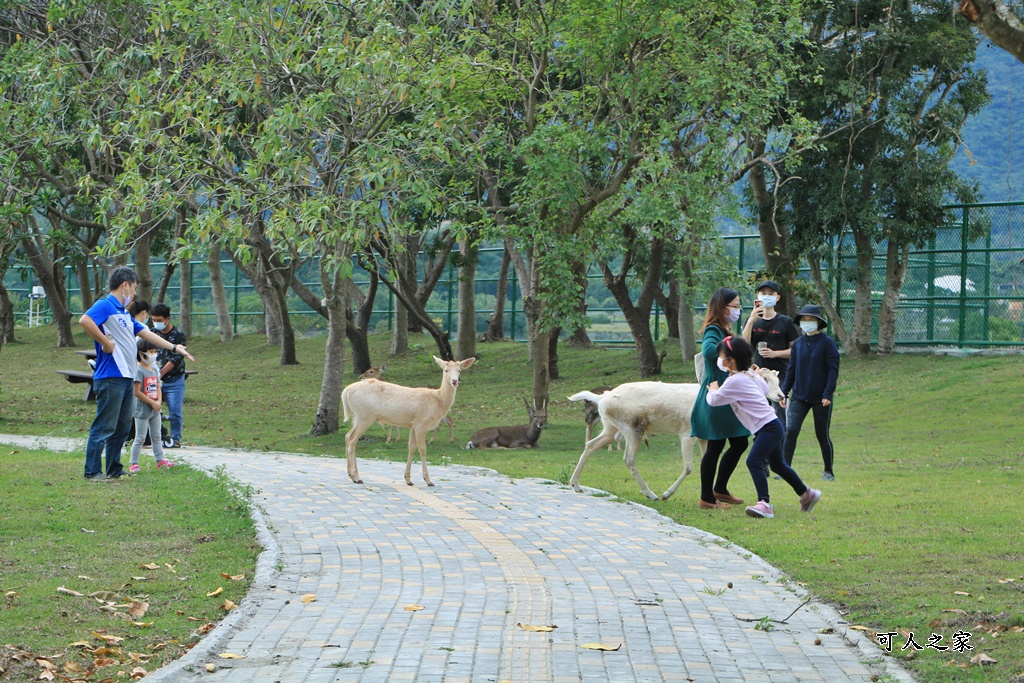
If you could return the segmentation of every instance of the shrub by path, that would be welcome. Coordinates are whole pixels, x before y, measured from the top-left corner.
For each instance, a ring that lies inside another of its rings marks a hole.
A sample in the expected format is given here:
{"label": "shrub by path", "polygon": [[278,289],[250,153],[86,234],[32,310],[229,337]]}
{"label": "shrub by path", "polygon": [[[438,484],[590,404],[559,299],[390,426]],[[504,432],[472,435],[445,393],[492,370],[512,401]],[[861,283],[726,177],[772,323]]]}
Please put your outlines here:
{"label": "shrub by path", "polygon": [[[362,460],[363,487],[348,482],[344,460],[194,447],[174,452],[179,459],[209,471],[222,464],[237,481],[256,487],[257,522],[269,525],[254,587],[237,611],[181,660],[149,676],[146,680],[183,681],[198,675],[209,681],[310,681],[511,681],[518,683],[549,681],[849,682],[871,681],[873,675],[906,682],[912,678],[829,607],[807,599],[802,590],[760,559],[716,537],[672,522],[647,508],[593,495],[580,495],[552,482],[510,479],[486,469],[433,466],[434,488],[405,486],[402,464]],[[621,648],[605,653],[580,647],[590,642]],[[545,633],[525,630],[517,624],[558,627]],[[61,446],[30,437],[23,445]],[[779,516],[800,514],[794,501]],[[222,653],[241,655],[241,659],[220,659]]]}

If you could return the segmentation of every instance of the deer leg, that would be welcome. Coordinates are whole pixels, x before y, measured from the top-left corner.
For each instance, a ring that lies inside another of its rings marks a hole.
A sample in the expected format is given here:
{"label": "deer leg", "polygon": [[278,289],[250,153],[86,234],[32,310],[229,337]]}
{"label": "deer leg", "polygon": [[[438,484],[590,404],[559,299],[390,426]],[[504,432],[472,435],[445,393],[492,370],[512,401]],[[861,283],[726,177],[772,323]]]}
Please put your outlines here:
{"label": "deer leg", "polygon": [[636,465],[636,456],[641,438],[642,438],[642,433],[633,432],[625,435],[624,462],[634,477],[644,495],[651,500],[657,500],[658,498],[649,488],[639,471]]}
{"label": "deer leg", "polygon": [[594,451],[602,448],[613,441],[617,432],[615,427],[605,424],[602,432],[594,439],[588,441],[577,465],[570,479],[570,484],[577,493],[581,493],[582,490],[578,483],[582,471],[587,461]]}
{"label": "deer leg", "polygon": [[454,444],[454,426],[450,416],[446,418],[449,427],[450,439],[450,444]]}
{"label": "deer leg", "polygon": [[682,473],[672,486],[662,495],[662,500],[668,500],[676,491],[684,479],[692,472],[693,450],[695,438],[688,435],[680,435],[683,462],[684,468]]}
{"label": "deer leg", "polygon": [[363,484],[363,481],[359,478],[356,455],[356,446],[359,439],[366,430],[366,428],[358,424],[354,424],[346,435],[345,439],[346,445],[347,467],[348,474],[353,482],[359,484]]}

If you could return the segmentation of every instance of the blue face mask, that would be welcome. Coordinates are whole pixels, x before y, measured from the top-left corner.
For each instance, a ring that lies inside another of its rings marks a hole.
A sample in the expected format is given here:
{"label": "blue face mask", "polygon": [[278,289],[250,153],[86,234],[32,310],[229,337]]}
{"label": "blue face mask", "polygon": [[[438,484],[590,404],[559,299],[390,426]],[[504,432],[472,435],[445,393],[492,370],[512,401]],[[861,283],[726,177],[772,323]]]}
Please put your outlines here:
{"label": "blue face mask", "polygon": [[153,325],[154,329],[163,331],[162,330],[166,327],[166,322],[154,322]]}

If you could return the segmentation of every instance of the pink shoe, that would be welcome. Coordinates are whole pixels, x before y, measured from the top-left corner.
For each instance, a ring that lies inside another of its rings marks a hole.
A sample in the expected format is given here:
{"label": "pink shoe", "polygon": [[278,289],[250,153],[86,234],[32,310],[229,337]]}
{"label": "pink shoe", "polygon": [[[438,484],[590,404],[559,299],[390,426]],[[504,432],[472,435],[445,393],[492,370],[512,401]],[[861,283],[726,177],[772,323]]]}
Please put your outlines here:
{"label": "pink shoe", "polygon": [[131,464],[129,468],[129,472],[133,474],[136,473],[140,472],[140,465],[138,464]]}
{"label": "pink shoe", "polygon": [[162,459],[156,463],[156,468],[168,468],[176,466],[176,463],[173,462],[166,459]]}
{"label": "pink shoe", "polygon": [[806,492],[800,498],[800,510],[803,512],[810,512],[821,497],[822,493],[818,490],[808,488]]}
{"label": "pink shoe", "polygon": [[773,506],[770,504],[763,501],[758,501],[757,505],[746,507],[746,515],[757,518],[774,518],[774,513]]}

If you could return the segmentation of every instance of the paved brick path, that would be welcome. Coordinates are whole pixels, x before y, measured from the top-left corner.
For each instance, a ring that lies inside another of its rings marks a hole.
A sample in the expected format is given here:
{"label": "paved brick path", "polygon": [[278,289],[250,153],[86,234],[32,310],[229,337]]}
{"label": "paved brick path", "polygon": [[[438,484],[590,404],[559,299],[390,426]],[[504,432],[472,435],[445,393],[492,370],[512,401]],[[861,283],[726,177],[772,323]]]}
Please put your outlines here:
{"label": "paved brick path", "polygon": [[[490,471],[463,467],[431,467],[436,488],[404,485],[403,464],[360,460],[363,487],[348,482],[344,460],[196,448],[175,452],[178,459],[208,470],[223,464],[234,479],[259,487],[257,521],[265,548],[250,595],[223,623],[183,659],[151,675],[146,681],[303,682],[352,681],[483,682],[696,681],[702,683],[869,682],[873,674],[904,682],[912,679],[828,607],[814,601],[797,610],[806,597],[776,570],[744,550],[698,530],[676,524],[646,508],[591,495],[579,495],[559,485],[532,480],[513,480]],[[767,616],[782,620],[796,609],[796,613],[773,631],[756,630],[753,620]],[[622,647],[614,652],[592,651],[579,646],[593,642]],[[516,624],[557,625],[552,632],[527,632]],[[215,656],[224,651],[245,657],[226,661]],[[214,674],[202,669],[207,661],[217,664]],[[303,594],[316,594],[315,602],[302,603]]]}

